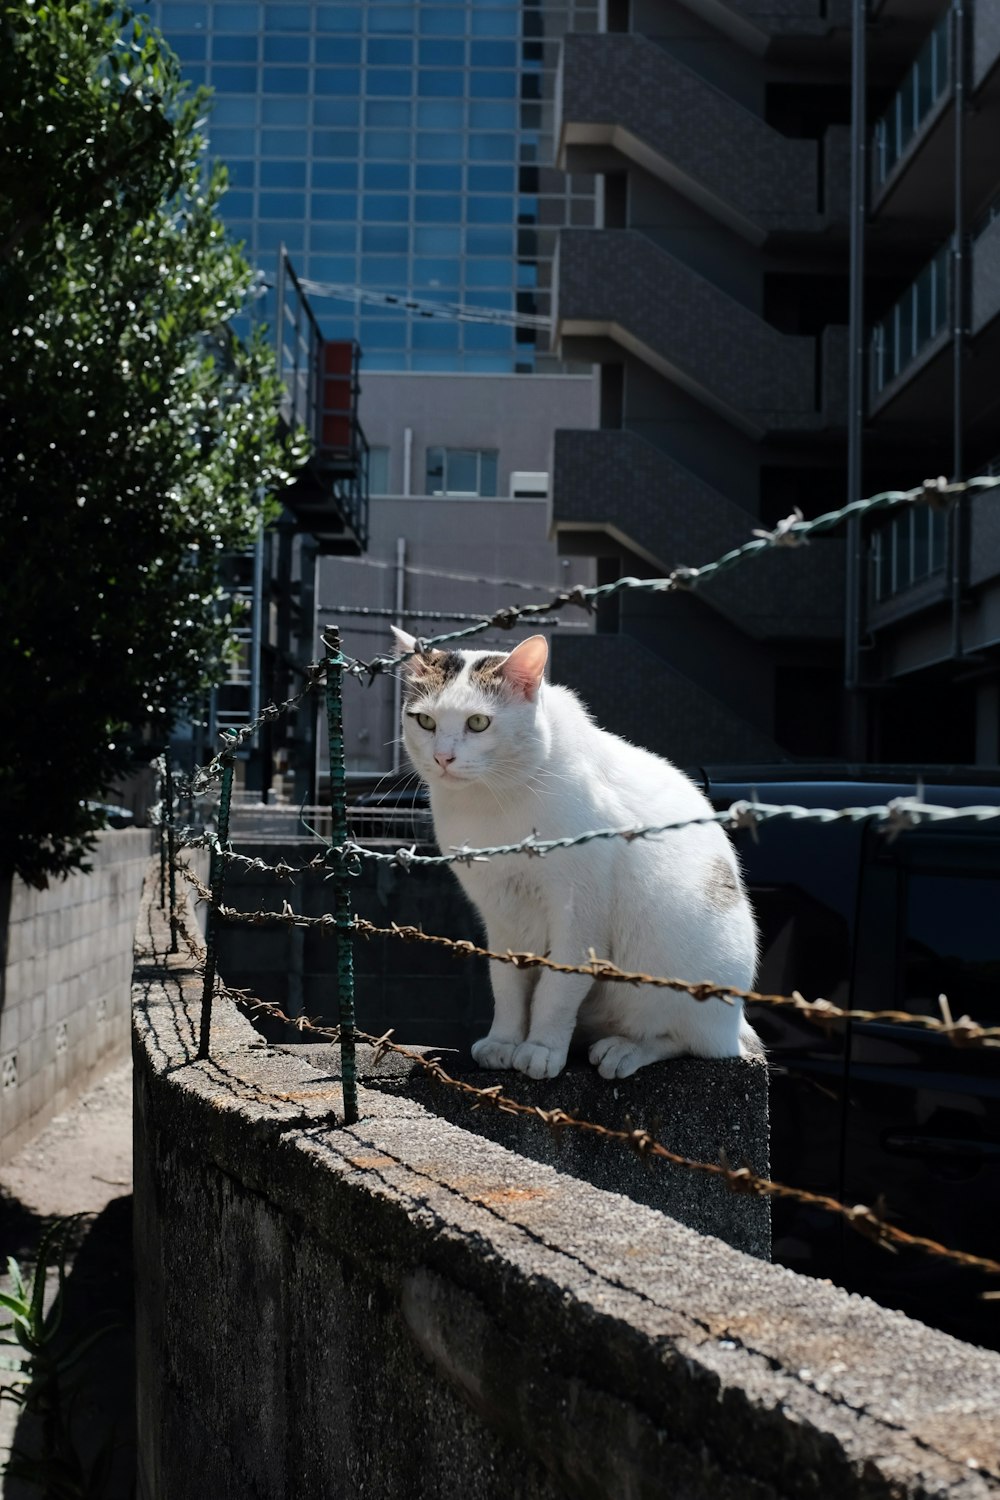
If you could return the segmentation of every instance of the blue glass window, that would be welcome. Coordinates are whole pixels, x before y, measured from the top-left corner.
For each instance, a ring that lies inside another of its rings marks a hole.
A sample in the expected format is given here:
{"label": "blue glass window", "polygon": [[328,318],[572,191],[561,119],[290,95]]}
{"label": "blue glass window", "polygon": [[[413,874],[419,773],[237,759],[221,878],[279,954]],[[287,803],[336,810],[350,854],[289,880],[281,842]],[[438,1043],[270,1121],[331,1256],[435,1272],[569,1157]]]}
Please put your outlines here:
{"label": "blue glass window", "polygon": [[412,72],[408,69],[378,69],[368,68],[366,76],[366,90],[368,94],[378,97],[391,96],[409,96],[412,92]]}
{"label": "blue glass window", "polygon": [[461,231],[457,228],[417,227],[414,231],[414,250],[419,255],[459,255],[461,248]]}
{"label": "blue glass window", "polygon": [[308,31],[310,26],[310,8],[308,4],[288,3],[288,0],[281,0],[281,3],[274,3],[265,5],[264,23],[266,31]]}
{"label": "blue glass window", "polygon": [[470,191],[501,192],[512,192],[515,186],[515,174],[513,166],[508,167],[494,166],[473,166],[468,168],[468,184]]}
{"label": "blue glass window", "polygon": [[263,41],[264,49],[264,61],[274,63],[309,63],[309,36],[270,35],[265,33]]}
{"label": "blue glass window", "polygon": [[512,135],[496,134],[470,134],[468,141],[468,154],[471,161],[513,161],[515,157],[515,139]]}
{"label": "blue glass window", "polygon": [[357,219],[358,205],[357,195],[344,193],[332,194],[323,194],[313,193],[310,202],[311,218],[319,220],[353,220]]}
{"label": "blue glass window", "polygon": [[517,108],[516,103],[474,101],[470,103],[470,126],[474,128],[489,129],[514,129],[517,124]]}
{"label": "blue glass window", "polygon": [[260,173],[260,184],[262,188],[281,188],[285,189],[304,188],[306,179],[306,166],[303,159],[281,161],[271,160],[262,162]]}
{"label": "blue glass window", "polygon": [[222,67],[215,66],[212,72],[213,87],[219,92],[256,93],[258,86],[258,69],[254,66]]}
{"label": "blue glass window", "polygon": [[330,97],[326,98],[316,98],[313,102],[313,122],[318,125],[357,125],[360,117],[360,106],[357,97],[347,97],[343,98]]}
{"label": "blue glass window", "polygon": [[[462,368],[467,371],[477,373],[510,373],[511,367],[511,361],[510,354],[474,354],[470,353],[465,355],[462,361]],[[519,362],[522,357],[519,353]]]}
{"label": "blue glass window", "polygon": [[510,311],[512,306],[513,296],[511,289],[498,288],[493,290],[479,291],[467,290],[464,301],[470,307],[480,307]]}
{"label": "blue glass window", "polygon": [[353,189],[357,186],[358,168],[355,162],[323,162],[314,162],[312,172],[312,187],[318,189]]}
{"label": "blue glass window", "polygon": [[461,129],[464,124],[464,101],[440,100],[418,100],[417,107],[417,123],[420,127],[436,129]]}
{"label": "blue glass window", "polygon": [[184,65],[183,74],[184,80],[193,87],[199,87],[207,83],[207,67],[200,63],[189,63]]}
{"label": "blue glass window", "polygon": [[[406,320],[396,319],[380,320],[364,316],[360,321],[360,339],[367,359],[368,348],[403,349],[406,344]],[[382,492],[385,493],[385,485],[383,480]],[[372,482],[373,492],[377,492]]]}
{"label": "blue glass window", "polygon": [[288,68],[267,67],[263,68],[263,87],[266,92],[286,94],[303,94],[309,92],[309,70],[305,68],[286,67]]}
{"label": "blue glass window", "polygon": [[361,57],[361,37],[327,36],[316,36],[315,41],[315,60],[317,64],[326,65],[343,66],[360,63]]}
{"label": "blue glass window", "polygon": [[313,156],[344,157],[356,158],[359,150],[359,134],[355,132],[340,130],[316,130],[313,136]]}
{"label": "blue glass window", "polygon": [[230,217],[227,210],[226,217],[226,228],[228,238],[232,241],[249,243],[253,237],[253,223],[249,220],[238,219]]}
{"label": "blue glass window", "polygon": [[[229,185],[233,188],[252,188],[254,184],[254,163],[249,160],[227,164],[228,179]],[[227,221],[230,216],[227,207],[225,211]]]}
{"label": "blue glass window", "polygon": [[454,371],[457,357],[452,353],[428,351],[414,351],[410,358],[409,368],[414,371]]}
{"label": "blue glass window", "polygon": [[464,325],[464,344],[467,349],[490,350],[510,348],[513,341],[513,330],[502,326],[471,323]]}
{"label": "blue glass window", "polygon": [[337,0],[336,3],[325,3],[317,6],[316,25],[318,31],[335,32],[360,32],[362,28],[362,7],[358,5],[344,4]]}
{"label": "blue glass window", "polygon": [[517,47],[515,43],[496,41],[473,41],[471,45],[471,62],[473,66],[497,68],[506,67],[514,69],[518,66]]}
{"label": "blue glass window", "polygon": [[243,128],[210,128],[210,144],[212,153],[227,160],[236,157],[252,157],[254,153],[254,134]]}
{"label": "blue glass window", "polygon": [[262,192],[259,197],[259,217],[267,219],[283,219],[288,220],[303,219],[305,215],[305,197],[304,193],[284,192]]}
{"label": "blue glass window", "polygon": [[214,26],[218,32],[257,33],[260,28],[260,8],[258,4],[238,3],[234,4],[216,3],[214,7]]}
{"label": "blue glass window", "polygon": [[418,133],[416,140],[416,156],[418,160],[461,161],[463,153],[463,143],[460,137],[453,133],[424,133]]}
{"label": "blue glass window", "polygon": [[440,98],[459,98],[463,95],[465,80],[462,74],[441,70],[421,70],[418,75],[418,93],[421,97]]}
{"label": "blue glass window", "polygon": [[171,34],[170,44],[182,63],[195,62],[201,62],[205,59],[207,52],[207,40],[205,34],[185,35],[176,36]]}
{"label": "blue glass window", "polygon": [[520,14],[518,10],[503,11],[499,10],[478,10],[474,9],[471,16],[471,32],[474,37],[494,36],[518,37],[520,29]]}
{"label": "blue glass window", "polygon": [[411,123],[412,107],[408,100],[381,99],[367,102],[365,108],[365,123],[370,126],[380,127],[389,126],[400,126],[409,127]]}
{"label": "blue glass window", "polygon": [[222,204],[224,214],[227,222],[233,219],[251,219],[254,211],[254,196],[252,191],[238,191],[228,191]]}
{"label": "blue glass window", "polygon": [[308,119],[308,103],[307,99],[271,97],[265,95],[261,101],[261,122],[266,125],[293,125],[305,127]]}
{"label": "blue glass window", "polygon": [[238,125],[253,126],[256,122],[256,96],[224,96],[217,99],[212,107],[211,120],[215,126],[234,126]]}
{"label": "blue glass window", "polygon": [[362,281],[373,286],[390,287],[398,291],[406,288],[407,280],[407,260],[405,256],[367,256],[362,258],[361,267]]}
{"label": "blue glass window", "polygon": [[360,68],[341,67],[316,69],[316,94],[351,95],[357,96],[360,92]]}
{"label": "blue glass window", "polygon": [[510,262],[504,259],[477,259],[468,261],[465,267],[465,280],[468,287],[501,286],[510,285],[512,270]]}
{"label": "blue glass window", "polygon": [[380,38],[370,38],[367,45],[367,60],[370,65],[409,66],[412,62],[413,43],[409,38]]}
{"label": "blue glass window", "polygon": [[514,236],[513,229],[499,228],[469,228],[466,233],[466,252],[471,255],[514,255]]}
{"label": "blue glass window", "polygon": [[365,187],[369,189],[409,189],[409,165],[405,163],[378,163],[366,163],[364,174]]}
{"label": "blue glass window", "polygon": [[382,194],[366,194],[363,200],[363,218],[367,221],[402,223],[408,222],[410,215],[409,197],[403,195],[397,196]]}
{"label": "blue glass window", "polygon": [[457,324],[443,319],[422,319],[414,322],[412,330],[412,342],[414,349],[457,350],[459,346],[459,328]]}
{"label": "blue glass window", "polygon": [[537,264],[532,261],[518,261],[516,271],[516,278],[518,287],[524,287],[533,288],[537,286]]}
{"label": "blue glass window", "polygon": [[465,17],[462,9],[449,9],[420,5],[419,24],[421,33],[434,36],[465,35]]}
{"label": "blue glass window", "polygon": [[461,262],[457,259],[449,259],[436,257],[418,258],[414,260],[413,273],[414,285],[423,288],[457,288],[460,280]]}
{"label": "blue glass window", "polygon": [[355,251],[356,231],[354,224],[312,223],[310,227],[310,247],[315,252],[332,253],[336,252],[341,254]]}
{"label": "blue glass window", "polygon": [[404,225],[375,225],[365,225],[362,230],[362,248],[363,252],[405,254],[409,247],[409,229]]}
{"label": "blue glass window", "polygon": [[502,196],[495,197],[470,197],[467,202],[467,219],[470,224],[489,224],[512,223],[514,216],[513,199]]}
{"label": "blue glass window", "polygon": [[176,3],[176,0],[168,0],[164,7],[163,18],[163,25],[172,29],[197,29],[205,26],[207,19],[207,5],[203,3]]}
{"label": "blue glass window", "polygon": [[417,194],[415,201],[415,219],[420,222],[460,222],[462,217],[461,210],[461,200],[458,195],[434,196]]}
{"label": "blue glass window", "polygon": [[313,255],[309,261],[309,273],[315,280],[352,284],[357,280],[357,262],[353,256],[340,257]]}
{"label": "blue glass window", "polygon": [[421,65],[460,67],[464,66],[465,41],[439,40],[421,40],[419,44],[419,61]]}
{"label": "blue glass window", "polygon": [[258,224],[257,239],[258,247],[261,252],[277,250],[283,243],[290,252],[301,256],[304,246],[304,225],[300,223],[291,224],[282,220],[277,220]]}
{"label": "blue glass window", "polygon": [[212,38],[212,58],[218,62],[255,62],[258,54],[258,39],[256,35],[223,36],[217,35]]}
{"label": "blue glass window", "polygon": [[368,29],[372,32],[413,34],[414,26],[414,8],[410,6],[397,6],[389,7],[371,4],[368,9]]}
{"label": "blue glass window", "polygon": [[366,158],[377,160],[400,158],[408,159],[410,152],[411,135],[404,131],[394,131],[377,130],[365,132],[365,152]]}
{"label": "blue glass window", "polygon": [[461,179],[462,171],[461,166],[455,165],[433,164],[435,165],[418,165],[416,169],[416,186],[418,190],[440,191],[444,190],[457,192],[461,190],[462,183]]}
{"label": "blue glass window", "polygon": [[[473,71],[470,76],[470,93],[473,98],[486,99],[513,99],[517,97],[517,75],[513,72],[499,72]],[[473,123],[489,123],[484,120],[474,120]],[[516,123],[512,116],[509,123]]]}

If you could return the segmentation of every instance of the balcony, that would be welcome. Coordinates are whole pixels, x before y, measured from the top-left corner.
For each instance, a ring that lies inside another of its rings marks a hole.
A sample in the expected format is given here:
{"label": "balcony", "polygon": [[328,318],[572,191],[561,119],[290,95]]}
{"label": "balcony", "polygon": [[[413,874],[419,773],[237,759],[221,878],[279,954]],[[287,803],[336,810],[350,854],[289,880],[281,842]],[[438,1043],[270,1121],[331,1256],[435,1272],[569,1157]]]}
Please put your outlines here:
{"label": "balcony", "polygon": [[681,0],[688,10],[752,52],[762,55],[775,51],[784,44],[815,39],[824,43],[834,29],[844,29],[850,26],[850,0],[779,0],[697,0]]}
{"label": "balcony", "polygon": [[[813,140],[788,138],[646,37],[628,34],[568,35],[564,40],[557,103],[558,165],[570,171],[605,171],[616,154],[635,162],[722,222],[758,244],[772,232],[814,232],[826,223],[820,206],[819,144]],[[832,199],[842,197],[830,184]]]}
{"label": "balcony", "polygon": [[873,406],[878,404],[881,396],[915,361],[933,354],[947,336],[950,325],[952,256],[950,246],[943,246],[886,316],[874,326],[870,346],[870,391]]}
{"label": "balcony", "polygon": [[873,605],[878,606],[936,577],[943,577],[947,562],[948,519],[946,513],[925,507],[911,507],[907,513],[897,516],[874,532],[870,542],[870,597]]}
{"label": "balcony", "polygon": [[817,340],[810,336],[784,334],[636,230],[567,230],[561,232],[554,274],[554,326],[565,357],[600,361],[609,357],[608,344],[629,351],[757,440],[770,432],[811,432],[844,423],[845,412],[839,399],[831,396],[820,410],[823,382],[817,375]]}
{"label": "balcony", "polygon": [[[749,540],[758,520],[639,434],[624,430],[561,431],[555,433],[550,527],[555,534],[605,532],[664,575],[677,565],[698,566]],[[754,639],[831,639],[843,630],[843,542],[839,539],[823,539],[793,551],[776,550],[699,588],[697,596]]]}
{"label": "balcony", "polygon": [[872,195],[877,197],[898,163],[928,120],[932,112],[951,87],[951,57],[952,15],[950,9],[935,26],[886,112],[876,123],[873,135],[872,160]]}

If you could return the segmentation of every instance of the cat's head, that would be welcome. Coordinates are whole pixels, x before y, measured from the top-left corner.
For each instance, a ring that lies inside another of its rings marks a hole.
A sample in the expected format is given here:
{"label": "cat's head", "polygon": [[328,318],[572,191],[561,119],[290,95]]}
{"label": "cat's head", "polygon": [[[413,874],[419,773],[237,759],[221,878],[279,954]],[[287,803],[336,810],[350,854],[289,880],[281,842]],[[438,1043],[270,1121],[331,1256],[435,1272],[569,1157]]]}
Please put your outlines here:
{"label": "cat's head", "polygon": [[[484,781],[498,783],[516,778],[536,759],[544,730],[540,708],[548,649],[545,637],[535,634],[508,652],[434,650],[410,657],[403,665],[404,681],[402,725],[404,743],[415,769],[430,786],[443,788]],[[414,651],[415,638],[392,627],[400,653]]]}

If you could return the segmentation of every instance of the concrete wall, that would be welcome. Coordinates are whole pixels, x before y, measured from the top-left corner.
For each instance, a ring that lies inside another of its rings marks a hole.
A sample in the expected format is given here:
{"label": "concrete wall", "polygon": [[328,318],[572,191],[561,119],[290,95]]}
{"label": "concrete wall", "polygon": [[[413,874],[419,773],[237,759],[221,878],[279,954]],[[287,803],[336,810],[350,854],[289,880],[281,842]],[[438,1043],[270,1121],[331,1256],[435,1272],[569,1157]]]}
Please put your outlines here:
{"label": "concrete wall", "polygon": [[341,1127],[339,1082],[331,1069],[268,1046],[226,1002],[218,1002],[211,1062],[195,1061],[198,983],[184,960],[164,960],[164,927],[150,911],[140,919],[135,991],[136,1205],[139,1472],[141,1500],[350,1500],[434,1500],[453,1493],[485,1500],[663,1500],[904,1500],[983,1500],[996,1491],[1000,1360],[838,1290],[753,1258],[639,1204],[517,1155],[430,1113],[404,1091],[361,1087],[359,1124]]}
{"label": "concrete wall", "polygon": [[151,835],[147,829],[107,830],[99,836],[89,873],[78,873],[39,892],[17,880],[0,892],[0,1161],[9,1160],[39,1129],[126,1051],[128,1043],[128,998],[133,934]]}

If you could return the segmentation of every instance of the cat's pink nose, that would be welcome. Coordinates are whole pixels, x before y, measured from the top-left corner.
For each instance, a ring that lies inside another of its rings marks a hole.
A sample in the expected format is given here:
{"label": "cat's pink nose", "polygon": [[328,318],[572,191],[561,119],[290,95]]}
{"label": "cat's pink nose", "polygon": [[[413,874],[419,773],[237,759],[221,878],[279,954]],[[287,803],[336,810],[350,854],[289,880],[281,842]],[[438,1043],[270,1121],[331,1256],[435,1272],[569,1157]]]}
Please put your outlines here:
{"label": "cat's pink nose", "polygon": [[440,765],[442,769],[448,769],[446,768],[455,761],[455,752],[439,751],[434,753],[434,759]]}

